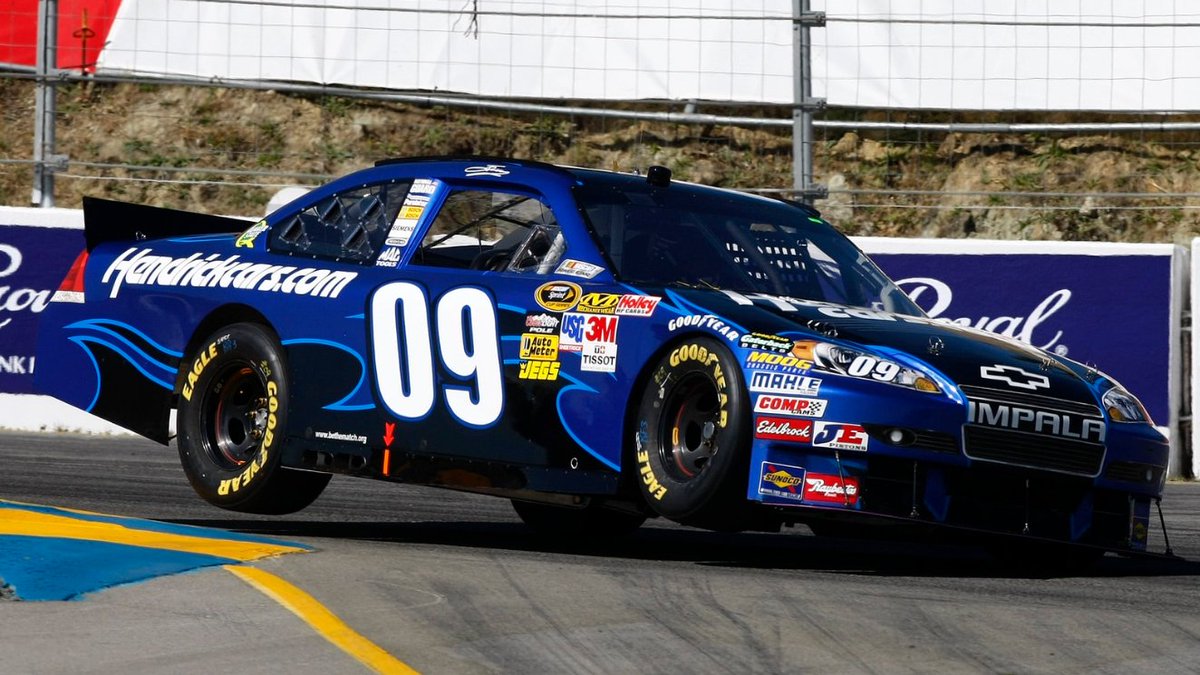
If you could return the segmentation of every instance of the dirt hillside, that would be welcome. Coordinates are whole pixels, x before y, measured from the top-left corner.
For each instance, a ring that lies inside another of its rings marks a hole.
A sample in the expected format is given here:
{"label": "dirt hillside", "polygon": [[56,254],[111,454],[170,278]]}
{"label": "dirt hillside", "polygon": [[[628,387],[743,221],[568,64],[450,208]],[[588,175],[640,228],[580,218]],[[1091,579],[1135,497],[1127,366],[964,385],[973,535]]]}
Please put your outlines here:
{"label": "dirt hillside", "polygon": [[[791,186],[791,131],[649,123],[579,117],[522,115],[232,89],[89,84],[62,84],[58,94],[57,152],[69,156],[69,166],[57,177],[56,205],[75,208],[85,194],[216,213],[258,215],[278,187],[291,184],[311,185],[385,157],[469,153],[520,157],[584,166],[630,170],[656,164],[668,165],[682,179],[735,188],[786,188]],[[817,204],[832,221],[850,234],[1186,243],[1200,231],[1200,134],[1075,135],[1055,136],[838,131],[822,137],[816,150],[817,180],[834,189],[831,198]],[[30,199],[34,88],[27,80],[0,79],[0,205],[27,205]],[[858,111],[829,111],[828,118],[882,119],[881,115]],[[1045,197],[1046,192],[1083,194]],[[184,173],[154,167],[188,168]]]}

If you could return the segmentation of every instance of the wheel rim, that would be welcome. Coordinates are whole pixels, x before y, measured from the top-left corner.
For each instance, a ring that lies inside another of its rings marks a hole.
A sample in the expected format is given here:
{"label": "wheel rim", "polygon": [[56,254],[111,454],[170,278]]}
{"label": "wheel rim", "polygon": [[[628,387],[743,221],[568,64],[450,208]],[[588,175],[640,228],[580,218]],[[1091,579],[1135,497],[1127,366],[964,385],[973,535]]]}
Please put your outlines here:
{"label": "wheel rim", "polygon": [[247,365],[239,364],[230,367],[220,373],[204,407],[205,417],[202,421],[205,437],[205,448],[213,461],[227,470],[233,470],[249,462],[258,453],[267,422],[268,413],[265,381],[259,374]]}
{"label": "wheel rim", "polygon": [[664,466],[674,479],[684,482],[697,479],[705,470],[719,451],[718,423],[720,414],[718,393],[715,383],[704,375],[694,373],[678,383],[664,401],[661,452]]}

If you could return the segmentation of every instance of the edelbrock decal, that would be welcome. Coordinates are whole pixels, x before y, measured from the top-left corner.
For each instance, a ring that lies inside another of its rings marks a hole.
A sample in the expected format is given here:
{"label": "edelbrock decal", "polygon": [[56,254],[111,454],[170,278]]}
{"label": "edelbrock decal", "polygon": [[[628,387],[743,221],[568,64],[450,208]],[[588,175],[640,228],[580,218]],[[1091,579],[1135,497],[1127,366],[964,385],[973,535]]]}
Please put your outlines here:
{"label": "edelbrock decal", "polygon": [[186,258],[152,255],[152,249],[130,248],[123,252],[105,271],[102,283],[112,283],[109,298],[117,298],[123,285],[171,287],[213,288],[217,287],[282,293],[327,298],[337,298],[345,287],[359,275],[355,272],[256,263],[240,262],[240,255],[229,256],[194,254]]}

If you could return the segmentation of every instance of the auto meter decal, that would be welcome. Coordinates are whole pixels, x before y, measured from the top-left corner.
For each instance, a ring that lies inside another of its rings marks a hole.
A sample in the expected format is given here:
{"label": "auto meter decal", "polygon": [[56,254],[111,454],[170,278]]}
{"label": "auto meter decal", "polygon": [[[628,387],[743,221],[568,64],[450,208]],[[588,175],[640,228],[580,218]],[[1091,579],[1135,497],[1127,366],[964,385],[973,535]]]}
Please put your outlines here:
{"label": "auto meter decal", "polygon": [[795,501],[804,501],[804,484],[806,473],[805,468],[770,462],[762,462],[758,487],[758,494]]}

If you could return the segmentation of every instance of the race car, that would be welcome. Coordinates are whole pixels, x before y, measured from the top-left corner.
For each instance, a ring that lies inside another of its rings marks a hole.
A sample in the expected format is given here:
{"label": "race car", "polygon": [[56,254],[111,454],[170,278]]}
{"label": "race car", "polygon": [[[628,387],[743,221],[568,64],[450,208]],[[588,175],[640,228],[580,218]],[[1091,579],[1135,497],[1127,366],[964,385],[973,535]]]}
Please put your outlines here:
{"label": "race car", "polygon": [[525,160],[468,157],[388,160],[325,184],[256,222],[93,199],[84,200],[86,246],[41,318],[37,378],[40,390],[165,445],[174,431],[183,467],[194,490],[213,506],[253,513],[288,513],[308,506],[336,473],[489,494],[511,499],[520,517],[540,530],[601,535],[631,531],[651,516],[716,530],[769,530],[801,522],[822,533],[857,524],[915,526],[1122,552],[1146,551],[1151,511],[1162,495],[1169,447],[1136,397],[1103,372],[1002,336],[931,320],[848,239],[804,204],[676,181],[664,166],[639,174],[561,167]]}

